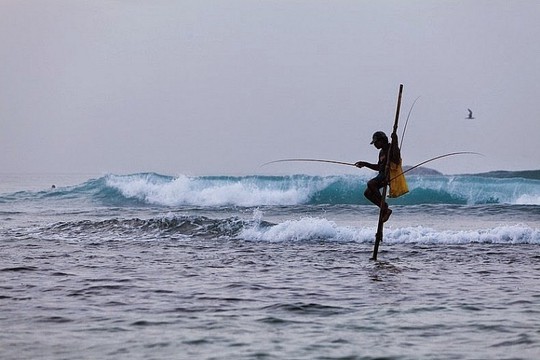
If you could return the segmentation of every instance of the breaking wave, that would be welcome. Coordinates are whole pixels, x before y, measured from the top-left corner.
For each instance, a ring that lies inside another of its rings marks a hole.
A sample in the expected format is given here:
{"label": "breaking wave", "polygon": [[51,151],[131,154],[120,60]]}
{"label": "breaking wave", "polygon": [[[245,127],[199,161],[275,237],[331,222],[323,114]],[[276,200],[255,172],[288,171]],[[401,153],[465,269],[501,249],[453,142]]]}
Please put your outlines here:
{"label": "breaking wave", "polygon": [[[216,206],[240,206],[247,207],[271,205],[310,205],[327,204],[332,205],[355,204],[369,204],[363,195],[367,177],[351,175],[319,176],[296,175],[290,176],[213,176],[191,177],[182,175],[174,177],[150,173],[140,173],[129,175],[109,175],[74,186],[45,191],[38,193],[22,192],[0,196],[0,202],[34,199],[65,200],[80,200],[117,206]],[[399,198],[389,200],[394,205],[444,204],[472,205],[490,204],[540,205],[540,180],[515,177],[487,177],[470,175],[454,176],[416,176],[408,176],[409,193]]]}
{"label": "breaking wave", "polygon": [[[255,241],[266,242],[350,242],[370,244],[374,241],[375,227],[365,227],[343,226],[325,218],[309,217],[272,223],[262,220],[262,212],[255,210],[252,218],[247,220],[236,217],[217,219],[201,216],[169,216],[147,219],[112,219],[97,221],[90,220],[61,222],[49,225],[25,229],[10,229],[6,235],[13,239],[33,237],[39,239],[73,241],[87,241],[101,243],[109,241],[163,241],[167,239],[181,240],[186,239]],[[501,244],[540,244],[540,230],[526,225],[515,224],[482,229],[460,230],[438,230],[424,226],[411,226],[385,229],[385,244],[461,244],[478,243]]]}

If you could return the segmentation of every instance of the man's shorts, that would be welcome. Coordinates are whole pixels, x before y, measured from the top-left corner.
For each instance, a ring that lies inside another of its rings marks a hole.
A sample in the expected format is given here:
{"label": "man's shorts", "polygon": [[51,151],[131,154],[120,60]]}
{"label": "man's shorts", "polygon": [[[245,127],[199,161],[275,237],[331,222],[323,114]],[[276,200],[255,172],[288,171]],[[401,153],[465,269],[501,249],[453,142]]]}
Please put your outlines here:
{"label": "man's shorts", "polygon": [[380,189],[381,188],[385,185],[386,180],[386,176],[385,174],[381,172],[376,177],[371,180],[374,180],[377,184]]}

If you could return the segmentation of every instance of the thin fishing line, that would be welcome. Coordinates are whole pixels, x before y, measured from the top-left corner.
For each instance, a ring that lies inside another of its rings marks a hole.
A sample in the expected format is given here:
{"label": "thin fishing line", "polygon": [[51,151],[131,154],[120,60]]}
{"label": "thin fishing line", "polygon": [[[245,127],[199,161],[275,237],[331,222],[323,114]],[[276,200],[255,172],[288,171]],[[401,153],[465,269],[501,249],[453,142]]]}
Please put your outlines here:
{"label": "thin fishing line", "polygon": [[415,104],[420,97],[419,95],[414,101],[411,106],[409,111],[407,117],[401,137],[401,141],[399,147],[399,148],[401,152],[402,148],[403,141],[407,127],[409,120],[410,116],[415,105]]}
{"label": "thin fishing line", "polygon": [[484,156],[483,154],[475,152],[466,151],[463,151],[459,152],[455,152],[437,156],[421,162],[415,165],[390,179],[389,181],[391,181],[406,173],[423,165],[430,162],[443,158],[456,155],[475,155]]}

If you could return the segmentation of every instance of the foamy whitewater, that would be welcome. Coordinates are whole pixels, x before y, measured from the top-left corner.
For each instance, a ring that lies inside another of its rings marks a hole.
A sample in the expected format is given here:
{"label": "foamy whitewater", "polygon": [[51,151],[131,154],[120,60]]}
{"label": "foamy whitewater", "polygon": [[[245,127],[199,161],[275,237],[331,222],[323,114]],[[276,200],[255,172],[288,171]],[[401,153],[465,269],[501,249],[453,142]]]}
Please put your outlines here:
{"label": "foamy whitewater", "polygon": [[351,175],[319,176],[168,176],[152,173],[90,177],[58,175],[0,175],[0,244],[1,310],[0,359],[505,359],[538,359],[540,350],[540,179],[518,173],[448,176],[408,176],[410,194],[389,201],[394,213],[386,224],[377,262],[371,260],[379,210],[362,197],[367,177]]}

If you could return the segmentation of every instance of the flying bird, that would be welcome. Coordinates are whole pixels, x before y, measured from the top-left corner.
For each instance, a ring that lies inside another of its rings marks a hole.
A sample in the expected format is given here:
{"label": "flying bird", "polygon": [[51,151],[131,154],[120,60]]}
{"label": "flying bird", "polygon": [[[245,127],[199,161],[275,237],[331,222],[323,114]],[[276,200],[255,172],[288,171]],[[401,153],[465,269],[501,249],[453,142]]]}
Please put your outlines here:
{"label": "flying bird", "polygon": [[475,119],[473,116],[473,114],[471,109],[468,109],[468,113],[469,113],[467,118],[465,119]]}

